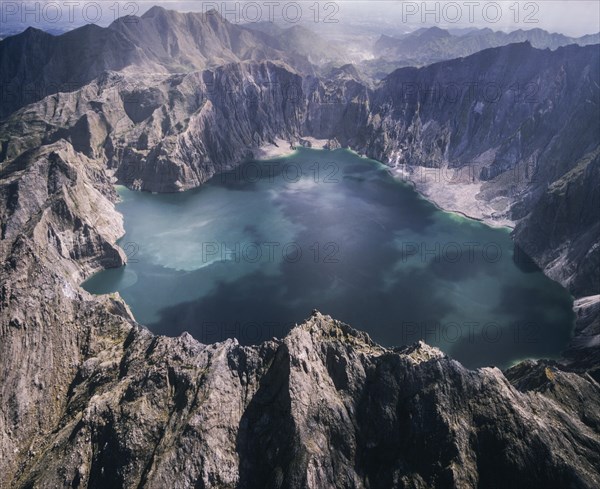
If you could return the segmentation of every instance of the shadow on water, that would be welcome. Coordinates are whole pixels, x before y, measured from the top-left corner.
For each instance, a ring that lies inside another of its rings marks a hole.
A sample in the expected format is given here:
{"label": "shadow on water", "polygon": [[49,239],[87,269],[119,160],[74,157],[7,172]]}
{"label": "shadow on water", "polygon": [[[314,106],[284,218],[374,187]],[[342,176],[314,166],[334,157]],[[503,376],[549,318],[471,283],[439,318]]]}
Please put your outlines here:
{"label": "shadow on water", "polygon": [[469,358],[464,363],[468,366],[497,365],[508,366],[508,359],[517,360],[531,357],[538,358],[549,358],[556,357],[571,338],[571,327],[575,319],[571,299],[558,284],[549,284],[545,290],[528,286],[502,286],[501,299],[494,311],[500,317],[509,317],[500,321],[491,321],[482,325],[473,341],[465,337],[452,348],[452,354],[457,358]]}
{"label": "shadow on water", "polygon": [[[431,323],[440,323],[446,315],[454,311],[452,304],[434,290],[425,293],[426,272],[411,269],[388,289],[388,293],[382,294],[383,284],[369,284],[368,288],[363,287],[365,277],[350,273],[343,277],[328,273],[316,264],[309,266],[298,264],[285,264],[281,276],[270,276],[257,272],[232,282],[220,282],[204,297],[168,306],[159,311],[160,320],[148,325],[153,332],[174,336],[187,331],[202,342],[209,343],[235,336],[244,345],[255,344],[271,338],[284,336],[295,323],[300,323],[309,316],[312,308],[316,308],[327,314],[367,331],[378,341],[388,345],[395,345],[419,339],[409,337],[413,324],[424,322]],[[282,276],[292,276],[293,280],[282,280]],[[315,283],[319,283],[319,288],[315,290]]]}
{"label": "shadow on water", "polygon": [[540,268],[519,245],[515,243],[514,245],[513,260],[514,264],[524,273],[528,273],[541,272]]}
{"label": "shadow on water", "polygon": [[[557,355],[568,341],[573,320],[572,299],[566,291],[544,276],[528,256],[511,242],[509,233],[439,211],[434,205],[419,197],[412,187],[394,179],[382,165],[347,152],[302,150],[289,157],[263,162],[253,162],[214,178],[198,190],[165,197],[129,192],[120,207],[125,217],[126,239],[139,244],[140,254],[126,268],[101,272],[83,285],[93,293],[120,292],[138,319],[156,333],[175,336],[187,331],[204,344],[234,337],[246,345],[285,335],[295,323],[301,323],[314,308],[368,332],[375,341],[391,347],[424,339],[470,367],[489,365],[507,366],[516,359]],[[271,243],[275,252],[257,261],[241,258],[234,245]],[[226,243],[226,258],[209,261],[198,258],[206,242],[219,247]],[[500,252],[496,260],[482,254],[487,242]],[[299,253],[292,259],[284,251],[290,243]],[[476,253],[464,249],[465,244],[477,243]]]}

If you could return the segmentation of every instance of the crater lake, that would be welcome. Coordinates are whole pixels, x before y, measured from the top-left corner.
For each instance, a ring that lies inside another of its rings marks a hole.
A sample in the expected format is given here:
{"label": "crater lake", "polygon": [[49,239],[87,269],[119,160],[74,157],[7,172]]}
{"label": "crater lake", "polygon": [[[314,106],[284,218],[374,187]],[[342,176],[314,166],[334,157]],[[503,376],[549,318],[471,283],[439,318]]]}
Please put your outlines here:
{"label": "crater lake", "polygon": [[290,156],[246,163],[231,171],[216,175],[198,189],[176,194],[153,194],[118,188],[122,201],[116,206],[124,216],[126,233],[119,243],[129,256],[127,266],[100,272],[82,284],[87,291],[97,294],[119,292],[140,323],[157,333],[175,337],[186,331],[205,344],[235,337],[242,344],[256,344],[271,338],[284,336],[295,323],[301,323],[315,309],[369,333],[373,340],[390,348],[424,340],[471,368],[490,365],[505,367],[524,358],[557,357],[570,339],[574,318],[570,293],[544,275],[512,242],[509,229],[490,227],[480,222],[441,210],[420,196],[411,185],[396,179],[385,165],[344,150],[331,151],[300,149]]}

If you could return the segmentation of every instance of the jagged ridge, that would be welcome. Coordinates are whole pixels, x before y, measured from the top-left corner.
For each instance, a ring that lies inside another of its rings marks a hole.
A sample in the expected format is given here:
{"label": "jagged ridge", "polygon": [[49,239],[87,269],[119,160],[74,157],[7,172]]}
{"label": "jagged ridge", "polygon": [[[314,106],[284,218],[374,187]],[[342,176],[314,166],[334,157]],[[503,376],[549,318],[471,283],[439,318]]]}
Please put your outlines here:
{"label": "jagged ridge", "polygon": [[[550,362],[526,362],[504,373],[494,368],[469,371],[423,343],[394,351],[375,346],[367,336],[318,313],[283,339],[253,347],[240,347],[234,340],[205,346],[188,337],[158,338],[136,324],[119,296],[93,297],[77,287],[81,280],[99,268],[122,265],[124,258],[114,241],[122,232],[120,218],[114,210],[110,176],[114,169],[129,186],[177,190],[198,184],[226,165],[231,165],[274,136],[295,137],[307,134],[331,137],[371,154],[381,154],[409,141],[407,163],[421,163],[427,156],[444,165],[434,141],[455,123],[443,106],[428,113],[394,97],[395,82],[416,73],[428,82],[440,73],[471,63],[480,69],[477,56],[416,71],[396,71],[384,87],[373,93],[347,72],[330,81],[301,76],[279,63],[245,63],[184,75],[161,74],[136,84],[125,74],[107,73],[73,94],[52,96],[26,108],[2,124],[2,160],[0,168],[1,247],[0,306],[0,397],[4,406],[0,416],[0,484],[15,487],[47,486],[128,487],[311,487],[544,486],[596,487],[600,481],[597,363],[591,355],[582,362],[578,353],[569,368]],[[561,108],[571,99],[564,95],[579,67],[590,71],[577,88],[595,87],[593,47],[542,55],[526,45],[487,52],[490,74],[506,69],[509,50],[526,50],[531,62],[549,63],[549,75],[567,74],[547,96]],[[546,171],[551,196],[563,202],[571,181],[583,186],[594,159],[580,165],[559,157]],[[504,114],[507,128],[518,131],[531,120],[546,124],[543,111],[490,105],[479,108],[488,118]],[[464,164],[478,156],[460,145],[468,139],[450,134],[442,141],[442,153],[456,155],[453,164]],[[478,139],[481,152],[496,144],[510,147],[516,139],[508,132]],[[484,161],[495,180],[516,160]],[[288,82],[301,89],[300,104],[290,102],[282,87]],[[226,90],[229,81],[253,90],[251,98]],[[587,315],[584,333],[593,336],[596,325]],[[466,104],[457,118],[469,116],[475,106]],[[208,93],[208,82],[218,80],[216,93]],[[591,317],[597,307],[583,304]],[[524,198],[524,214],[533,208]]]}

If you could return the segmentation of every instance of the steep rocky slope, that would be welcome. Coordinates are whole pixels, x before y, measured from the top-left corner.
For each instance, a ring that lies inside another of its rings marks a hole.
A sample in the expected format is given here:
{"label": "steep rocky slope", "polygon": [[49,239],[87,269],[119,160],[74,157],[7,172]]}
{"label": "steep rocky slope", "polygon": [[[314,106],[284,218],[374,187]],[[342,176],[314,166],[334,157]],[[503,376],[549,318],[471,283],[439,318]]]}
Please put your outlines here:
{"label": "steep rocky slope", "polygon": [[116,238],[123,233],[121,218],[112,205],[115,193],[98,163],[75,152],[69,144],[61,142],[29,153],[1,170],[0,187],[0,210],[2,214],[2,239],[0,243],[0,352],[2,360],[0,391],[2,406],[0,418],[0,463],[2,467],[1,487],[14,487],[13,475],[30,455],[38,450],[41,442],[53,429],[64,409],[70,382],[80,366],[86,347],[105,328],[110,328],[111,308],[116,307],[111,299],[85,301],[77,284],[94,270],[124,263],[124,254],[115,244]]}
{"label": "steep rocky slope", "polygon": [[[77,91],[48,97],[17,112],[1,124],[0,142],[2,146],[0,161],[10,161],[31,149],[64,139],[89,157],[104,161],[110,169],[115,169],[120,180],[131,187],[151,191],[174,191],[192,188],[204,182],[217,171],[230,167],[251,156],[252,151],[279,138],[294,140],[303,135],[307,123],[312,127],[306,131],[323,134],[353,135],[360,120],[366,120],[368,90],[353,79],[324,82],[310,76],[301,76],[286,64],[279,62],[247,62],[229,64],[215,69],[177,75],[154,75],[142,78],[129,74],[109,72]],[[355,102],[346,104],[346,99],[356,98]],[[360,113],[354,121],[353,112]]]}
{"label": "steep rocky slope", "polygon": [[2,181],[0,188],[6,226],[1,248],[3,268],[0,283],[1,369],[0,461],[1,487],[373,487],[507,487],[596,487],[600,481],[598,470],[600,447],[600,386],[589,374],[572,372],[549,362],[528,362],[503,373],[493,368],[470,371],[423,343],[390,351],[371,342],[367,335],[317,313],[285,337],[253,347],[242,347],[234,340],[204,346],[187,335],[176,338],[156,337],[133,322],[124,304],[116,297],[92,297],[76,285],[93,270],[122,263],[123,258],[113,243],[122,230],[111,203],[115,196],[93,160],[76,153],[68,142],[60,141],[23,155]]}
{"label": "steep rocky slope", "polygon": [[553,51],[539,51],[524,43],[483,51],[467,58],[435,64],[421,69],[409,68],[398,70],[389,76],[374,94],[365,138],[350,143],[368,155],[392,165],[404,164],[445,169],[439,172],[421,172],[422,188],[431,183],[435,190],[449,192],[455,184],[462,184],[462,198],[468,197],[493,204],[494,211],[486,216],[490,218],[506,216],[517,222],[515,236],[517,243],[543,267],[551,277],[565,284],[578,296],[597,294],[600,289],[598,280],[600,207],[598,203],[598,155],[600,127],[600,49],[598,45],[584,47],[570,46]]}
{"label": "steep rocky slope", "polygon": [[[252,156],[256,149],[279,138],[294,140],[306,136],[333,140],[395,167],[440,169],[412,177],[423,192],[436,200],[436,194],[446,195],[444,205],[485,219],[516,222],[516,242],[554,278],[567,286],[579,297],[598,294],[598,226],[600,222],[597,181],[600,86],[599,46],[571,46],[553,51],[535,49],[525,43],[487,50],[467,58],[445,62],[419,69],[407,68],[394,72],[375,91],[365,86],[351,69],[332,71],[330,79],[302,75],[283,62],[244,62],[188,74],[140,76],[108,72],[76,92],[50,96],[19,111],[2,123],[0,161],[10,161],[23,152],[64,138],[88,157],[101,160],[126,186],[153,191],[177,191],[197,186],[216,173]],[[483,206],[485,210],[470,212],[474,206]]]}
{"label": "steep rocky slope", "polygon": [[[393,352],[376,346],[363,334],[317,313],[285,338],[254,347],[241,347],[233,340],[207,347],[185,336],[176,339],[156,338],[134,327],[126,337],[115,332],[112,348],[87,356],[69,389],[66,408],[47,444],[38,447],[15,487],[33,484],[49,487],[78,485],[85,487],[353,487],[507,487],[592,487],[599,483],[599,386],[590,380],[543,364],[525,364],[507,374],[515,386],[496,368],[471,372],[422,343]],[[572,394],[592,400],[571,405]]]}
{"label": "steep rocky slope", "polygon": [[[90,82],[107,70],[125,70],[136,74],[169,73],[184,73],[218,66],[227,63],[248,60],[282,60],[310,74],[314,69],[304,55],[292,50],[280,39],[227,22],[214,10],[204,13],[181,13],[155,6],[139,17],[131,16],[118,19],[106,28],[90,24],[57,36],[30,27],[22,33],[0,41],[0,87],[2,91],[2,103],[0,107],[0,117],[4,117],[21,107],[58,92],[71,92]],[[307,47],[303,53],[311,53]]]}
{"label": "steep rocky slope", "polygon": [[[124,230],[115,208],[114,177],[133,188],[171,192],[197,186],[218,171],[234,165],[277,137],[293,141],[307,135],[335,140],[393,165],[473,168],[474,199],[507,199],[497,213],[518,219],[515,238],[549,272],[581,296],[597,294],[598,218],[593,205],[598,200],[598,47],[569,47],[550,53],[519,44],[425,68],[399,70],[375,91],[364,86],[348,66],[323,79],[300,73],[285,62],[239,62],[185,74],[159,73],[144,77],[125,72],[106,71],[72,93],[57,93],[19,110],[0,124],[0,402],[0,487],[466,487],[597,487],[600,483],[600,388],[597,297],[578,300],[578,334],[568,352],[569,363],[525,362],[503,373],[493,368],[469,371],[423,343],[390,351],[372,343],[366,335],[317,313],[285,338],[243,348],[233,340],[204,346],[187,335],[177,338],[156,337],[137,324],[118,295],[93,297],[77,286],[95,270],[123,264],[126,258],[115,242]],[[441,81],[493,81],[507,91],[513,83],[538,83],[541,93],[536,101],[469,99],[465,94],[454,103],[415,91],[406,98],[406,83],[429,85]],[[514,169],[523,169],[524,178],[514,180]]]}

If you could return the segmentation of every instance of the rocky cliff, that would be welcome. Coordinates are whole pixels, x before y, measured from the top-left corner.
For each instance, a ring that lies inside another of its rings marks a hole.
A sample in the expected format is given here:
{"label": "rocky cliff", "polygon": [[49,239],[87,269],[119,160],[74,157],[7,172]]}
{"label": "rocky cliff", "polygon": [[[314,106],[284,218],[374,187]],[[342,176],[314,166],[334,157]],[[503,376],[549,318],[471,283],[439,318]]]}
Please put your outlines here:
{"label": "rocky cliff", "polygon": [[137,75],[159,73],[184,73],[241,61],[271,59],[284,61],[306,73],[311,73],[313,69],[306,56],[312,54],[308,47],[300,54],[281,39],[228,22],[214,10],[204,13],[182,13],[154,6],[140,17],[130,16],[120,18],[104,29],[91,23],[55,37],[34,27],[0,42],[0,85],[2,98],[0,117],[4,117],[21,107],[53,94],[77,90],[106,71],[127,71]]}
{"label": "rocky cliff", "polygon": [[483,51],[472,56],[424,67],[399,69],[374,90],[365,86],[351,67],[332,71],[329,77],[317,77],[299,72],[282,61],[232,63],[212,69],[183,74],[140,76],[109,71],[77,91],[53,95],[20,110],[0,124],[0,161],[10,161],[28,150],[66,138],[76,150],[102,162],[131,188],[154,191],[177,191],[197,186],[214,174],[253,156],[258,148],[277,139],[295,140],[304,136],[338,140],[341,144],[395,167],[407,167],[409,174],[423,167],[437,169],[411,176],[421,191],[444,206],[490,221],[510,222],[516,225],[515,240],[549,275],[571,289],[578,298],[599,293],[597,274],[600,252],[597,245],[600,216],[597,181],[600,85],[599,46],[570,46],[552,51],[536,50],[526,43]]}
{"label": "rocky cliff", "polygon": [[3,241],[0,299],[3,410],[0,419],[1,487],[377,487],[595,487],[599,483],[600,423],[600,386],[585,370],[576,372],[551,362],[526,362],[504,373],[492,367],[471,372],[424,343],[392,350],[375,345],[368,336],[317,312],[283,339],[276,339],[254,347],[242,347],[234,340],[204,346],[186,334],[178,338],[157,337],[135,324],[119,297],[93,297],[78,288],[77,283],[94,268],[122,264],[122,257],[112,243],[122,230],[111,203],[114,196],[93,163],[62,140],[23,157],[0,188],[6,225]]}
{"label": "rocky cliff", "polygon": [[[56,93],[20,109],[0,124],[0,359],[0,487],[466,487],[598,487],[600,442],[597,297],[578,300],[578,334],[565,362],[525,362],[503,373],[494,367],[470,371],[423,343],[392,350],[375,345],[367,336],[317,312],[285,338],[243,348],[233,340],[206,346],[186,335],[176,338],[156,337],[136,323],[118,295],[95,297],[78,288],[82,280],[98,269],[123,265],[126,258],[115,242],[123,231],[112,185],[115,179],[136,189],[174,192],[195,186],[279,138],[290,140],[310,136],[335,140],[397,167],[477,168],[470,181],[472,197],[483,201],[506,197],[497,214],[519,221],[514,237],[548,271],[582,297],[594,294],[597,259],[597,171],[598,47],[569,47],[552,53],[517,44],[426,68],[396,71],[377,89],[367,88],[349,66],[324,78],[300,72],[284,61],[242,61],[186,73],[159,72],[145,77],[108,70],[70,93]],[[493,80],[506,89],[513,83],[538,83],[543,91],[539,100],[514,102],[461,98],[456,102],[429,99],[414,86],[415,82]],[[521,167],[527,177],[517,182],[508,177]],[[536,225],[553,222],[542,237]],[[2,60],[15,59],[4,43]],[[410,98],[398,91],[410,83]]]}
{"label": "rocky cliff", "polygon": [[190,337],[158,338],[138,328],[116,327],[104,333],[105,350],[89,350],[67,391],[67,400],[50,436],[29,450],[14,487],[196,487],[349,487],[364,488],[415,487],[594,487],[600,480],[597,469],[600,449],[598,408],[599,388],[594,381],[540,362],[521,365],[505,374],[493,368],[471,372],[424,343],[392,351],[373,344],[366,335],[318,313],[296,328],[283,340],[274,340],[256,347],[240,347],[235,340],[203,346]]}
{"label": "rocky cliff", "polygon": [[598,115],[600,108],[600,47],[596,45],[587,47],[569,46],[555,51],[534,49],[527,42],[483,51],[463,59],[435,64],[421,69],[409,68],[398,70],[385,79],[381,88],[374,92],[365,137],[349,142],[361,151],[388,164],[441,168],[438,172],[421,172],[419,184],[427,194],[427,187],[444,192],[461,189],[454,207],[460,210],[461,202],[467,199],[484,202],[492,209],[477,216],[492,219],[506,217],[516,223],[515,238],[517,243],[545,269],[550,276],[564,284],[578,296],[597,294],[600,289],[598,278],[600,209],[597,184],[600,119]]}

